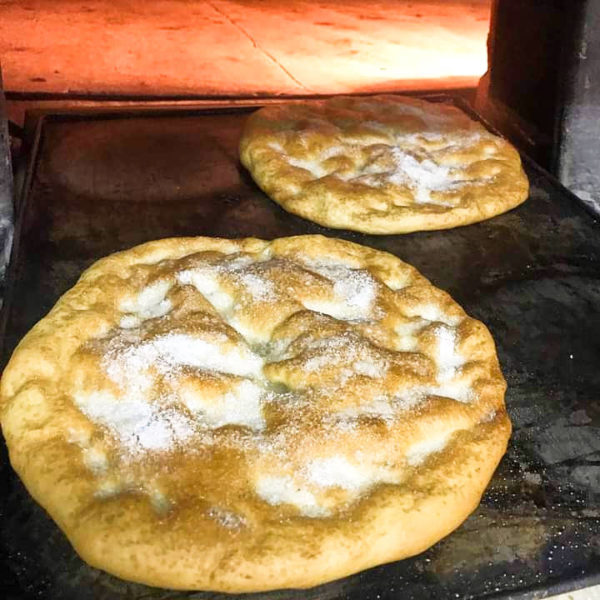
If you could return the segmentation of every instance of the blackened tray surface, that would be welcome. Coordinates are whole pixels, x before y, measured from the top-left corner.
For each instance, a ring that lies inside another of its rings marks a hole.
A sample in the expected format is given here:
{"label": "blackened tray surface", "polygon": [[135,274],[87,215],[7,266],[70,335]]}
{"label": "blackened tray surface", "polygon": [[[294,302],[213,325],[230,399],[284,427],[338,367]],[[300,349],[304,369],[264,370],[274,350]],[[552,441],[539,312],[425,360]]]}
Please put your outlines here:
{"label": "blackened tray surface", "polygon": [[[531,197],[522,207],[485,222],[452,230],[395,236],[371,236],[324,228],[284,212],[258,189],[238,162],[237,143],[249,109],[222,111],[187,111],[179,113],[44,117],[39,128],[39,144],[33,156],[23,193],[5,311],[4,362],[25,332],[74,284],[83,269],[102,256],[146,241],[171,236],[276,237],[314,232],[339,237],[386,250],[415,266],[437,286],[449,292],[471,315],[487,323],[496,341],[501,364],[509,385],[506,400],[515,429],[510,446],[478,510],[455,532],[428,551],[412,559],[378,567],[311,590],[274,592],[243,597],[249,599],[362,599],[529,598],[600,582],[600,227],[576,199],[532,163],[524,162],[531,184]],[[82,563],[57,527],[31,499],[10,467],[3,447],[0,462],[0,581],[6,598],[36,598],[70,600],[216,598],[230,597],[212,593],[177,593],[123,582]]]}

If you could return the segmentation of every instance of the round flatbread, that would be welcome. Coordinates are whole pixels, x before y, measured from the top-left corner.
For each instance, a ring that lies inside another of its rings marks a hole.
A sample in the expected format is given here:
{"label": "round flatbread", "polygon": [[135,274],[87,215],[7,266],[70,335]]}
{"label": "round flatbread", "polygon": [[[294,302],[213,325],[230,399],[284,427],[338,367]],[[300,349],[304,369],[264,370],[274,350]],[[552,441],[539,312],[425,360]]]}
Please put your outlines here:
{"label": "round flatbread", "polygon": [[528,183],[517,151],[505,140],[488,132],[484,127],[453,106],[397,96],[337,97],[326,100],[283,104],[262,108],[249,117],[240,144],[241,161],[264,192],[288,211],[328,227],[349,229],[367,233],[386,234],[450,228],[487,219],[517,206],[528,197]]}
{"label": "round flatbread", "polygon": [[96,262],[18,345],[3,375],[0,391],[1,423],[13,466],[34,498],[47,510],[85,561],[122,578],[168,588],[241,592],[314,585],[421,552],[453,530],[474,510],[506,447],[511,428],[503,401],[505,386],[491,336],[483,324],[467,316],[448,294],[434,287],[413,268],[389,254],[344,241],[315,236],[299,236],[271,241],[188,238],[155,241]]}

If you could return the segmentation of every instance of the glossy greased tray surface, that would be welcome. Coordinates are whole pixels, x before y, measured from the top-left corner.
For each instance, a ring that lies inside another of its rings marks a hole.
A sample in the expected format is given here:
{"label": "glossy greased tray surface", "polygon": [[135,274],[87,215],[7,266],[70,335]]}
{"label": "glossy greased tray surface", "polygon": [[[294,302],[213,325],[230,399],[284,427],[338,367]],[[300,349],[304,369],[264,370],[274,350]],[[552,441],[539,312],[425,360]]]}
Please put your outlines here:
{"label": "glossy greased tray surface", "polygon": [[[49,116],[41,118],[20,202],[16,237],[3,316],[4,330],[3,365],[24,333],[51,308],[61,294],[74,284],[82,270],[102,256],[154,239],[173,236],[274,237],[311,233],[339,237],[391,252],[416,267],[437,286],[449,292],[470,315],[485,322],[493,334],[508,387],[506,402],[515,429],[508,449],[478,509],[458,530],[418,557],[375,568],[310,590],[284,591],[239,596],[251,600],[359,600],[475,598],[532,598],[600,582],[600,226],[578,201],[536,165],[524,160],[532,195],[521,207],[485,222],[451,230],[392,236],[369,236],[342,230],[331,230],[286,213],[259,190],[239,162],[237,148],[244,121],[252,108]],[[0,582],[6,598],[38,598],[67,600],[233,598],[224,594],[160,590],[125,582],[87,566],[77,556],[61,532],[30,497],[10,467],[4,447],[0,456]]]}

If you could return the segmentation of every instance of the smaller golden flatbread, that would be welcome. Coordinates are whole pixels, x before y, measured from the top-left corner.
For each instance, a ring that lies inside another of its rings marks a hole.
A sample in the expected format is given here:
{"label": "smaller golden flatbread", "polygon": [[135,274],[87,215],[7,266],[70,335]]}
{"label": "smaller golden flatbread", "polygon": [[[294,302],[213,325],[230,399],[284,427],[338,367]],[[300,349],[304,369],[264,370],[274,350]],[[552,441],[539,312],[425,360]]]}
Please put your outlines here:
{"label": "smaller golden flatbread", "polygon": [[267,106],[252,114],[248,120],[240,144],[241,160],[261,189],[287,211],[328,227],[349,229],[371,234],[390,234],[450,228],[481,221],[505,212],[522,203],[528,197],[528,181],[523,171],[518,153],[506,140],[492,134],[454,106],[392,95],[368,97],[336,97],[325,100]]}

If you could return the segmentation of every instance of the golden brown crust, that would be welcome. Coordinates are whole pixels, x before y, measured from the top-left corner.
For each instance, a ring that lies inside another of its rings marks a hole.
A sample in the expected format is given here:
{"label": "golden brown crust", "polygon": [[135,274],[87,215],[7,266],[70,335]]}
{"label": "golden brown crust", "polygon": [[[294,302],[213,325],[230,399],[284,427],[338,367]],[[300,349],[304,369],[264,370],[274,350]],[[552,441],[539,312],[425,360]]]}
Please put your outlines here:
{"label": "golden brown crust", "polygon": [[507,211],[523,202],[528,196],[528,184],[518,153],[508,142],[492,134],[461,111],[449,105],[392,95],[368,97],[335,97],[327,100],[284,104],[262,108],[249,117],[240,144],[241,161],[261,188],[287,211],[329,227],[350,229],[372,234],[388,234],[450,228],[484,220]]}
{"label": "golden brown crust", "polygon": [[396,257],[348,242],[312,235],[270,241],[185,238],[154,241],[96,262],[19,344],[1,380],[0,418],[13,466],[34,498],[45,507],[86,562],[123,578],[163,587],[237,592],[310,586],[422,551],[458,526],[476,506],[505,448],[511,431],[503,400],[505,387],[490,334],[449,297]]}

